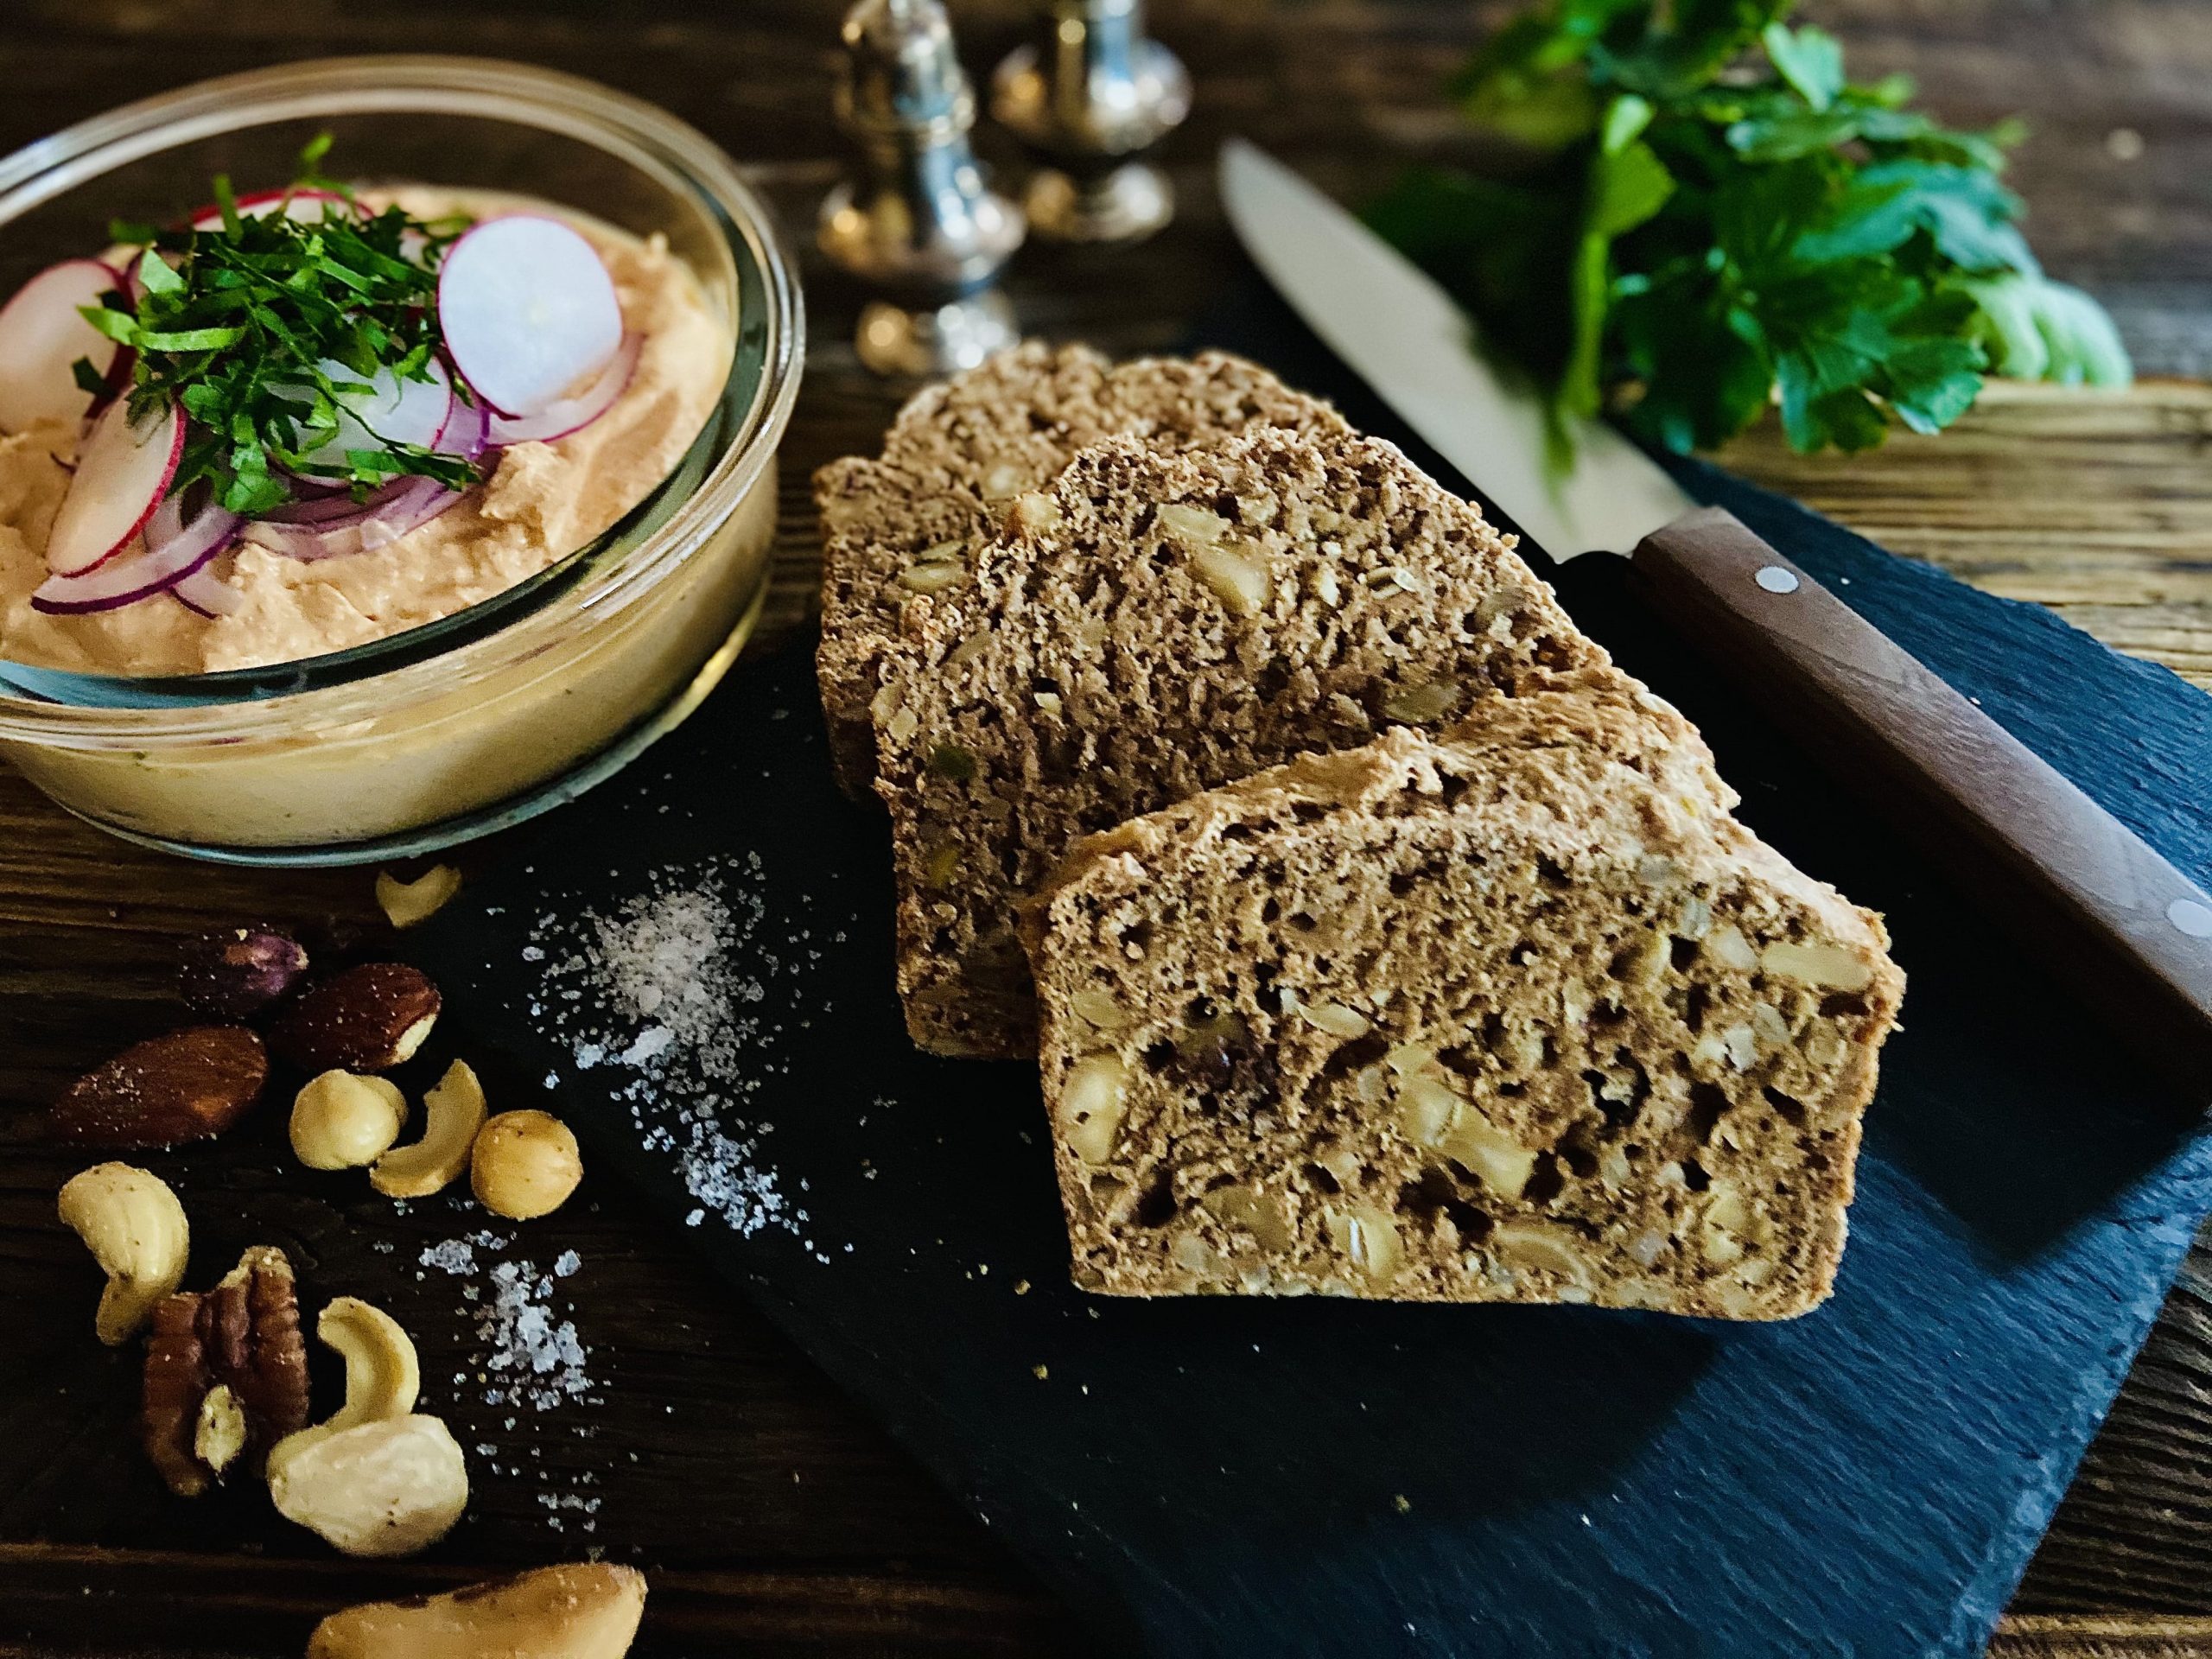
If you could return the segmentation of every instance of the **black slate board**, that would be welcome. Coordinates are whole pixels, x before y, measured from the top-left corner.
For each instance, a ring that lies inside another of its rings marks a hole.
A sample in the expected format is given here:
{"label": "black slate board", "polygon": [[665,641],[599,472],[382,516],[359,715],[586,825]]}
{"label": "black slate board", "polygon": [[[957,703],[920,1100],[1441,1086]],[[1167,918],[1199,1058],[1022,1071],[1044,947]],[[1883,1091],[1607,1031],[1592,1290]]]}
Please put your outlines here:
{"label": "black slate board", "polygon": [[[1082,1613],[1103,1649],[1171,1655],[1894,1656],[1979,1653],[2212,1200],[2212,1140],[2132,1061],[1749,705],[1648,630],[1608,560],[1580,560],[1562,593],[1590,629],[1706,728],[1753,824],[1797,861],[1887,913],[1912,985],[1872,1115],[1839,1294],[1802,1322],[1749,1328],[1587,1310],[1395,1306],[1319,1300],[1120,1303],[1071,1290],[1032,1071],[924,1058],[906,1044],[890,988],[889,880],[880,822],[831,785],[805,641],[748,666],[632,771],[545,822],[531,848],[417,935],[466,1051],[501,1055],[500,1104],[550,1103],[695,1237],[709,1263],[758,1301]],[[1686,465],[1692,493],[1730,506],[2203,881],[2212,879],[2212,703],[2164,671],[2120,658],[2044,612],[1981,595],[1721,474]],[[574,957],[594,919],[707,886],[729,911],[728,957],[698,982],[740,1022],[725,1052],[639,1037],[652,1023],[613,1013]],[[1333,396],[1371,430],[1403,435],[1290,324],[1255,299],[1217,333]]]}

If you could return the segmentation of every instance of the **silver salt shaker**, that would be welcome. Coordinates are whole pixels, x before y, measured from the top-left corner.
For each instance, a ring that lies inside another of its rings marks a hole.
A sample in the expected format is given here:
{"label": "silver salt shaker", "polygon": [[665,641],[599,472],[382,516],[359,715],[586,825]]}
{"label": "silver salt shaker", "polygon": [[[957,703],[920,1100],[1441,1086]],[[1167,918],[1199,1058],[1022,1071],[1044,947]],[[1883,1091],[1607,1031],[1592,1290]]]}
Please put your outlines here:
{"label": "silver salt shaker", "polygon": [[991,113],[1043,162],[1024,196],[1030,223],[1039,234],[1061,241],[1129,242],[1162,229],[1173,214],[1173,190],[1165,175],[1137,157],[1183,121],[1191,105],[1188,73],[1173,54],[1145,35],[1142,0],[1039,0],[1037,41],[1010,54],[995,73]]}
{"label": "silver salt shaker", "polygon": [[973,90],[958,61],[946,13],[938,0],[858,0],[842,24],[843,53],[836,94],[836,117],[859,151],[859,170],[823,200],[817,228],[820,247],[833,261],[882,294],[862,310],[855,342],[862,364],[880,375],[926,375],[968,368],[1020,337],[1012,308],[995,280],[1024,238],[1024,219],[1017,206],[985,186],[968,137],[976,118]]}

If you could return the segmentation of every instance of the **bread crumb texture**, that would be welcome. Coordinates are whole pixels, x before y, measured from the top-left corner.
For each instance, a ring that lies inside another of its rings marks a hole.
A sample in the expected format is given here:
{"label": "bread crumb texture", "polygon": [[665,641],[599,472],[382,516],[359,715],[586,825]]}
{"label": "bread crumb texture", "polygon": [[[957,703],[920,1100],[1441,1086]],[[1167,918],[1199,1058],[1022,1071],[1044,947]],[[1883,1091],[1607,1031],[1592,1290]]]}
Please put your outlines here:
{"label": "bread crumb texture", "polygon": [[895,418],[879,459],[844,458],[817,473],[813,487],[824,547],[818,672],[839,778],[849,792],[865,797],[875,767],[869,705],[878,689],[878,660],[910,599],[944,593],[966,582],[978,546],[994,532],[1017,497],[1050,485],[1078,450],[1108,437],[1128,436],[1163,452],[1212,446],[1265,426],[1316,435],[1345,430],[1342,419],[1327,404],[1291,391],[1265,369],[1223,353],[1205,353],[1192,359],[1142,359],[1116,365],[1090,347],[1030,342],[995,356],[979,367],[918,393]]}
{"label": "bread crumb texture", "polygon": [[1414,1300],[1577,1302],[1749,1320],[1801,1315],[1828,1295],[1843,1247],[1862,1116],[1904,988],[1878,918],[1798,872],[1736,822],[1701,740],[1674,712],[1615,675],[1596,673],[1571,687],[1484,701],[1435,735],[1398,728],[1353,751],[1299,760],[1082,840],[1023,914],[1039,996],[1043,1073],[1077,1283],[1107,1294],[1331,1294]]}
{"label": "bread crumb texture", "polygon": [[1592,674],[1627,685],[1476,508],[1441,490],[1389,443],[1343,433],[1309,438],[1269,429],[1206,450],[1164,453],[1135,438],[1110,439],[1080,452],[1049,486],[1018,495],[963,586],[910,606],[872,697],[880,793],[890,810],[899,881],[899,982],[913,1039],[933,1052],[1014,1057],[1035,1052],[1028,969],[1014,928],[1014,906],[1079,837],[1304,753],[1358,746],[1394,724],[1434,727],[1572,674]]}

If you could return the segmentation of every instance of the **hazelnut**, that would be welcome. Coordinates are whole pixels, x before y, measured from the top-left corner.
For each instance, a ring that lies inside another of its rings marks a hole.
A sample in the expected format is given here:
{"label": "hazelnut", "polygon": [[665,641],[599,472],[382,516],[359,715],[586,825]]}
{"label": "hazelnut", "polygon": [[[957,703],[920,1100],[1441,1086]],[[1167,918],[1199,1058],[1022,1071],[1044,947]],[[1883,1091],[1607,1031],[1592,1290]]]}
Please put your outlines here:
{"label": "hazelnut", "polygon": [[1007,511],[1007,523],[1013,530],[1039,536],[1050,534],[1062,528],[1065,519],[1059,506],[1048,494],[1032,492],[1016,496]]}
{"label": "hazelnut", "polygon": [[305,973],[309,962],[304,948],[287,931],[266,924],[209,932],[185,942],[179,952],[179,991],[187,1007],[200,1016],[221,1020],[238,1020],[260,1010],[283,995]]}
{"label": "hazelnut", "polygon": [[1225,543],[1206,543],[1195,548],[1191,559],[1192,569],[1234,616],[1252,616],[1266,604],[1272,587],[1266,565],[1255,550],[1247,550]]}
{"label": "hazelnut", "polygon": [[1519,1269],[1555,1274],[1575,1287],[1587,1287],[1588,1269],[1583,1257],[1564,1230],[1541,1222],[1503,1222],[1494,1228],[1488,1241],[1489,1248],[1505,1263]]}
{"label": "hazelnut", "polygon": [[372,1162],[396,1141],[406,1114],[405,1098],[391,1081],[333,1070],[320,1074],[297,1093],[291,1116],[289,1132],[295,1154],[308,1168],[327,1170],[362,1166]]}
{"label": "hazelnut", "polygon": [[1204,546],[1221,542],[1230,531],[1229,521],[1212,512],[1179,503],[1162,504],[1155,512],[1155,521],[1160,530],[1189,546]]}
{"label": "hazelnut", "polygon": [[471,1185],[477,1199],[494,1213],[513,1219],[530,1219],[552,1212],[569,1198],[582,1179],[582,1168],[576,1138],[563,1122],[543,1111],[523,1109],[502,1113],[490,1119],[477,1135],[471,1156]]}
{"label": "hazelnut", "polygon": [[1233,1185],[1205,1192],[1199,1198],[1200,1207],[1226,1225],[1249,1232],[1262,1250],[1274,1254],[1286,1253],[1293,1248],[1296,1239],[1281,1199],[1251,1186]]}
{"label": "hazelnut", "polygon": [[1083,1162],[1094,1166],[1106,1164],[1112,1156],[1125,1106],[1128,1071],[1117,1056],[1101,1052],[1079,1060],[1070,1071],[1057,1104],[1057,1115],[1063,1138]]}
{"label": "hazelnut", "polygon": [[1363,1276],[1378,1286],[1394,1278],[1402,1261],[1402,1247],[1395,1220],[1389,1212],[1370,1203],[1357,1202],[1325,1213],[1325,1226],[1333,1243]]}
{"label": "hazelnut", "polygon": [[965,579],[967,573],[964,564],[955,562],[915,563],[901,571],[895,580],[901,588],[918,594],[932,594],[945,591]]}
{"label": "hazelnut", "polygon": [[1461,699],[1461,690],[1455,683],[1446,680],[1423,683],[1395,692],[1382,704],[1382,713],[1391,721],[1416,725],[1434,723],[1454,711]]}
{"label": "hazelnut", "polygon": [[1325,1033],[1346,1039],[1355,1039],[1367,1035],[1372,1025],[1364,1015],[1340,1002],[1331,1001],[1312,1005],[1297,1004],[1297,1012],[1306,1023]]}
{"label": "hazelnut", "polygon": [[1711,931],[1707,947],[1714,958],[1724,966],[1737,971],[1749,973],[1758,967],[1760,959],[1741,931],[1732,925],[1724,925]]}
{"label": "hazelnut", "polygon": [[1780,940],[1768,945],[1760,957],[1760,966],[1770,975],[1820,988],[1846,992],[1863,991],[1872,981],[1872,968],[1867,961],[1842,946],[1818,940],[1801,944]]}

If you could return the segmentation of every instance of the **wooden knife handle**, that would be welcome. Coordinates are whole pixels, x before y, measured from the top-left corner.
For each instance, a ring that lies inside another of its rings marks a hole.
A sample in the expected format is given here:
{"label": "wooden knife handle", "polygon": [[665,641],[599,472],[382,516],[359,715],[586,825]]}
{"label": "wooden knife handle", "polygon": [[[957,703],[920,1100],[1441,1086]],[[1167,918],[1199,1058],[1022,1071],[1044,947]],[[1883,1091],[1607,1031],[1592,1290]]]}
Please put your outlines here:
{"label": "wooden knife handle", "polygon": [[2195,1094],[2212,1100],[2212,899],[2069,780],[1728,512],[1708,508],[1687,515],[1646,538],[1630,557],[1637,584],[1660,613],[1800,734],[1824,741],[1826,757],[1980,902],[1993,920]]}

